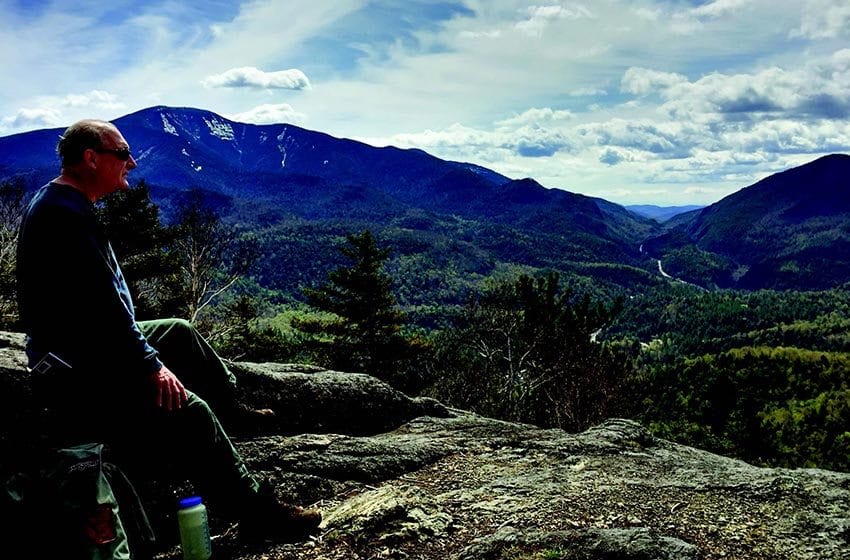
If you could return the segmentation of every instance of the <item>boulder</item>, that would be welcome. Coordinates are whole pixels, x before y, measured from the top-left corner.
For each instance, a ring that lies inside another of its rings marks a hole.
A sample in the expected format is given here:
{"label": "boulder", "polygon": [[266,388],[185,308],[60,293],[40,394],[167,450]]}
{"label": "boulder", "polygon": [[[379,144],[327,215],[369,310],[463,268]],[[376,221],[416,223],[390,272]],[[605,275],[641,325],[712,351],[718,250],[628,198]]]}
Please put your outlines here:
{"label": "boulder", "polygon": [[446,407],[431,398],[411,398],[372,376],[356,373],[336,372],[313,366],[289,364],[240,362],[230,365],[237,378],[241,398],[256,407],[273,409],[276,413],[276,422],[272,429],[278,433],[331,432],[358,435],[389,430],[413,418],[424,415],[446,416]]}

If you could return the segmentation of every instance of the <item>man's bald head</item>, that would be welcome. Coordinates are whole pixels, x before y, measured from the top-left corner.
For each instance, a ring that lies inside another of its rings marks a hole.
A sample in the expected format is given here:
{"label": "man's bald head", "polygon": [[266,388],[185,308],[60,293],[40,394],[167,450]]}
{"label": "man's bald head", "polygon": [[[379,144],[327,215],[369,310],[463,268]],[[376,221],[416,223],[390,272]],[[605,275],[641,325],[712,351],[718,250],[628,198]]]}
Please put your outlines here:
{"label": "man's bald head", "polygon": [[107,134],[118,130],[114,125],[106,121],[91,119],[86,119],[77,122],[68,127],[60,138],[56,149],[61,161],[64,170],[75,166],[82,162],[84,153],[88,149],[97,149],[103,147]]}

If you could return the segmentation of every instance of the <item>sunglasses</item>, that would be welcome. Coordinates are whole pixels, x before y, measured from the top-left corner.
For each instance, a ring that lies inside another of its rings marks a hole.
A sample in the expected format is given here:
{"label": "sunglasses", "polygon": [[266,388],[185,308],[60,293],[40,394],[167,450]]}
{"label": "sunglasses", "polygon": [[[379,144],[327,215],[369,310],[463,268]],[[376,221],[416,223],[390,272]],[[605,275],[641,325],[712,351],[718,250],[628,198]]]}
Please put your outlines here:
{"label": "sunglasses", "polygon": [[122,161],[127,161],[131,156],[131,151],[127,148],[114,149],[102,148],[94,148],[94,151],[98,153],[109,153],[113,155],[118,159]]}

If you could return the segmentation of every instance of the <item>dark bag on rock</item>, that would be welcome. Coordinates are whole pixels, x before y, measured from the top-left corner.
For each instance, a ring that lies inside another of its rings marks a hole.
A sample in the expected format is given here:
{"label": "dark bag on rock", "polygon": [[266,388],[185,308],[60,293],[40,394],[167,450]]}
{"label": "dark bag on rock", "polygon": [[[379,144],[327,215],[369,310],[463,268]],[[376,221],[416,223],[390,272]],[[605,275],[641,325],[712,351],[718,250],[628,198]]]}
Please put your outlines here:
{"label": "dark bag on rock", "polygon": [[52,451],[40,467],[30,472],[17,473],[6,480],[4,491],[0,493],[0,508],[9,522],[4,526],[3,548],[11,548],[13,558],[59,558],[97,560],[128,560],[142,557],[148,554],[154,542],[154,534],[138,495],[129,480],[117,466],[104,460],[104,444],[91,443]]}

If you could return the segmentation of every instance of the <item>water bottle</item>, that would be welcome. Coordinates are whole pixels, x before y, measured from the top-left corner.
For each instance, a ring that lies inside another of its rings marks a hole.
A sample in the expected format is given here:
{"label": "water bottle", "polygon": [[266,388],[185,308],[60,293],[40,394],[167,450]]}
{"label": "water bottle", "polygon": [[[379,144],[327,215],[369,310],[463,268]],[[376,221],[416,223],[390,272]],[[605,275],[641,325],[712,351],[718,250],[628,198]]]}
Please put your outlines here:
{"label": "water bottle", "polygon": [[180,537],[184,560],[207,560],[211,557],[212,551],[209,529],[207,511],[200,496],[191,496],[180,500],[177,514]]}

